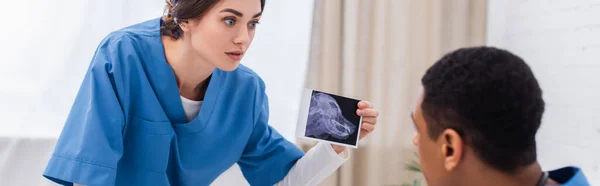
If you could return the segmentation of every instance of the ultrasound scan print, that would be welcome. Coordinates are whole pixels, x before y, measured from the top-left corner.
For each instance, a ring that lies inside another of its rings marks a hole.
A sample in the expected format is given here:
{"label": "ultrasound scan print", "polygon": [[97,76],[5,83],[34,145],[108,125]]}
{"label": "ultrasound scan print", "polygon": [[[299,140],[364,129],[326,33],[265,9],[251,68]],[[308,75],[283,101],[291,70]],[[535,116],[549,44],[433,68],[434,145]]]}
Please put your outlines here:
{"label": "ultrasound scan print", "polygon": [[350,137],[356,132],[357,126],[345,118],[339,105],[333,97],[324,93],[314,93],[311,98],[308,118],[305,136],[314,137],[321,139],[326,139],[331,137],[340,140],[344,140]]}

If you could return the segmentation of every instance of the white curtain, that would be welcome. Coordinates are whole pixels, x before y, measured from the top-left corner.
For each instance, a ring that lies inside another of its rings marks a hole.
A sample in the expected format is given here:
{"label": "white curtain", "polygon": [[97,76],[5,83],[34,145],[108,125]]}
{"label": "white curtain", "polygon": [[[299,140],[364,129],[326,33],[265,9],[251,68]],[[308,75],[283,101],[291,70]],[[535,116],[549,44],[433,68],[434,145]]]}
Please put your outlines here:
{"label": "white curtain", "polygon": [[[415,131],[409,116],[415,105],[420,85],[420,80],[426,69],[445,53],[461,47],[485,44],[486,1],[478,0],[454,0],[450,1],[436,0],[316,0],[315,4],[312,46],[307,79],[307,87],[365,100],[370,100],[381,113],[375,131],[359,143],[359,148],[351,150],[351,158],[333,175],[328,178],[321,186],[369,186],[413,184],[415,180],[423,181],[421,175],[405,169],[405,163],[419,159],[413,154],[416,150],[411,141]],[[301,141],[298,142],[308,148],[313,144]]]}
{"label": "white curtain", "polygon": [[[3,3],[3,9],[0,14],[3,19],[0,29],[0,53],[2,57],[0,73],[0,185],[54,185],[40,176],[50,155],[95,50],[101,40],[110,32],[129,25],[162,16],[165,0],[17,0]],[[303,88],[306,65],[308,58],[313,5],[313,0],[277,0],[267,2],[263,16],[253,43],[242,63],[250,67],[262,76],[267,85],[271,109],[270,123],[288,139],[295,142],[295,127],[301,89]],[[234,166],[215,181],[214,185],[247,185],[238,167]]]}

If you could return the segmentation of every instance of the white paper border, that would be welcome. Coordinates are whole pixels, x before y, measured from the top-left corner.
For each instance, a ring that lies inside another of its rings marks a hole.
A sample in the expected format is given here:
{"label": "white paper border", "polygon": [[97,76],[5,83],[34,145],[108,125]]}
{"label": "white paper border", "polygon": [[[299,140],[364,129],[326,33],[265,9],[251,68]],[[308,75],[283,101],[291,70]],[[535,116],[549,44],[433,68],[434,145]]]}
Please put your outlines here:
{"label": "white paper border", "polygon": [[[352,148],[357,149],[358,147],[361,129],[362,125],[362,121],[363,117],[361,115],[358,125],[358,129],[355,145],[351,145],[342,143],[315,138],[307,137],[305,135],[306,128],[308,116],[310,105],[311,97],[314,90],[310,89],[305,89],[302,91],[301,98],[300,107],[298,116],[298,120],[296,130],[296,136],[299,138],[311,140],[328,143]],[[318,91],[321,92],[326,93],[328,92]],[[327,93],[330,94],[332,93]]]}

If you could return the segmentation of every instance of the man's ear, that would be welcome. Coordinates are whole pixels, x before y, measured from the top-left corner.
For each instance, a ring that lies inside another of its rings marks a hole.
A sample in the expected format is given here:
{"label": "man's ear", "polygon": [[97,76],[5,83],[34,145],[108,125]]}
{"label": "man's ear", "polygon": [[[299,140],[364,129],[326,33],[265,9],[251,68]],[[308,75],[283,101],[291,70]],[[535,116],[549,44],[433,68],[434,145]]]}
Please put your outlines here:
{"label": "man's ear", "polygon": [[448,172],[456,168],[460,162],[463,154],[464,148],[463,139],[455,130],[451,129],[445,129],[440,136],[440,142],[442,143],[441,148],[442,155],[444,158],[444,166]]}

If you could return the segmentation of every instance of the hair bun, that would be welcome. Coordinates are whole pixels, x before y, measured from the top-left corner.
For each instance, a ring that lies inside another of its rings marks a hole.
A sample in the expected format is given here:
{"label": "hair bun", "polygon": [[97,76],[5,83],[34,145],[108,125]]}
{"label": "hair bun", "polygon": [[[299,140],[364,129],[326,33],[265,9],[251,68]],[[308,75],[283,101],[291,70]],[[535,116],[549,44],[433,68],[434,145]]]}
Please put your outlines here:
{"label": "hair bun", "polygon": [[176,39],[177,38],[179,37],[182,31],[177,22],[177,18],[173,16],[173,10],[175,6],[175,4],[177,0],[166,0],[166,4],[164,10],[164,14],[162,18],[163,22],[160,29],[161,35],[165,35],[170,36]]}
{"label": "hair bun", "polygon": [[166,0],[166,3],[164,12],[165,16],[171,17],[172,20],[172,13],[174,6],[174,2],[173,4],[172,0]]}

